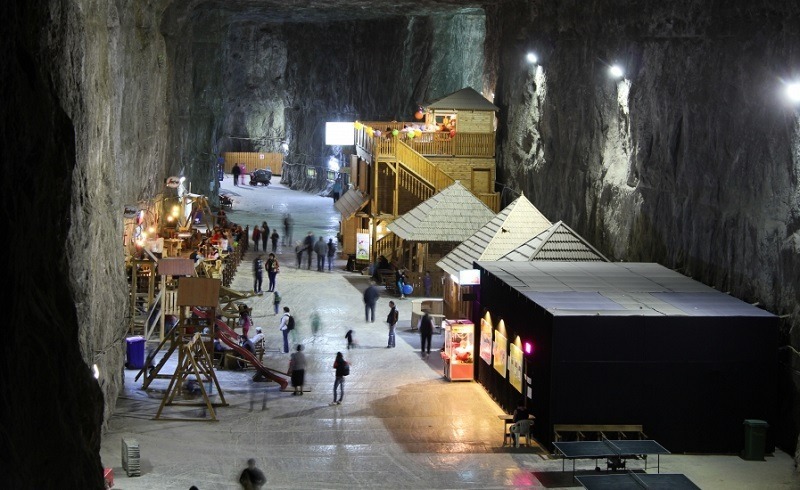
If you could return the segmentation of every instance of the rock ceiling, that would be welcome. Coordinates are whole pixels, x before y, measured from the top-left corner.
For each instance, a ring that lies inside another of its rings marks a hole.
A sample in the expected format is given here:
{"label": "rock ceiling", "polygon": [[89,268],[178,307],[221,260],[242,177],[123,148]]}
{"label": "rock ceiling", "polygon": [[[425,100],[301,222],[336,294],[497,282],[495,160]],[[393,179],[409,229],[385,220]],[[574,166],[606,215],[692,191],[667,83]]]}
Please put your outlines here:
{"label": "rock ceiling", "polygon": [[391,1],[369,0],[212,0],[197,3],[197,10],[206,13],[211,11],[230,14],[232,19],[267,22],[284,23],[289,22],[304,23],[363,20],[396,16],[421,15],[438,15],[480,13],[484,6],[500,4],[509,0],[397,0]]}

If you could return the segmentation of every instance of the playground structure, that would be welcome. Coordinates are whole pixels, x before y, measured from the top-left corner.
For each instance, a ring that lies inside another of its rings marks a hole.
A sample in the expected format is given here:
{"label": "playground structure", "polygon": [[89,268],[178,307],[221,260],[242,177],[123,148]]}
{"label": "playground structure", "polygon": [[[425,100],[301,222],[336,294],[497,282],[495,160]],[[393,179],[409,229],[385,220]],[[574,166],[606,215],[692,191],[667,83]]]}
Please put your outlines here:
{"label": "playground structure", "polygon": [[[149,370],[153,356],[169,343],[169,347],[159,363],[147,373],[142,387],[146,389],[153,380],[168,378],[170,382],[154,419],[163,419],[206,421],[217,421],[214,407],[227,406],[223,392],[214,372],[212,360],[200,331],[204,327],[198,319],[187,315],[191,308],[202,307],[209,308],[212,315],[218,304],[220,280],[194,277],[184,277],[179,280],[177,300],[179,319],[177,325],[171,329],[156,351],[149,355],[147,361],[136,379]],[[202,406],[206,408],[207,417],[184,417],[178,418],[161,416],[165,407],[174,405],[181,406]],[[185,395],[182,401],[176,401],[177,395],[192,384],[198,388],[202,397],[202,402],[189,401]],[[178,351],[178,361],[176,369],[171,375],[161,374],[163,367],[174,352]],[[216,385],[219,402],[212,402],[204,383]]]}
{"label": "playground structure", "polygon": [[[142,389],[147,389],[155,379],[170,379],[169,385],[156,415],[155,419],[168,419],[161,414],[166,406],[205,406],[209,418],[179,418],[179,420],[217,420],[214,407],[227,406],[222,389],[215,375],[212,352],[214,338],[225,344],[239,357],[254,367],[259,375],[278,384],[282,391],[288,388],[288,380],[285,373],[264,366],[255,354],[238,344],[239,336],[230,325],[217,316],[227,314],[234,325],[238,318],[233,312],[238,310],[233,290],[224,290],[225,298],[229,300],[225,308],[219,308],[220,295],[223,289],[218,279],[194,277],[181,277],[178,282],[175,305],[178,315],[178,324],[166,333],[156,349],[148,353],[144,366],[136,376],[135,381],[144,376]],[[176,401],[178,394],[188,385],[197,386],[203,399],[199,402]],[[177,350],[178,356],[177,367],[173,373],[163,373],[164,367]],[[212,402],[210,393],[202,383],[206,382],[212,390],[212,382],[217,388],[219,402]],[[158,363],[154,365],[155,356],[160,352],[165,352]],[[202,333],[206,328],[207,334]]]}

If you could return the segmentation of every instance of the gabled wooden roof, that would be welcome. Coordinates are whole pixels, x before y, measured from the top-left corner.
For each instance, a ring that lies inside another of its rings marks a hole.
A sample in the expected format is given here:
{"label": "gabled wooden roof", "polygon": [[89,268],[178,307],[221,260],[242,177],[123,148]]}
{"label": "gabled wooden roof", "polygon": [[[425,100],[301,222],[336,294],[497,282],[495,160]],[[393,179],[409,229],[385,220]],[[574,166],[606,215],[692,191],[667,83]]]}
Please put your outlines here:
{"label": "gabled wooden roof", "polygon": [[453,275],[457,275],[459,271],[473,269],[473,261],[493,261],[526,242],[551,226],[551,222],[534,206],[523,195],[507,206],[484,226],[436,263],[443,270]]}
{"label": "gabled wooden roof", "polygon": [[404,240],[423,242],[461,242],[467,238],[494,216],[493,211],[457,181],[387,225],[388,229]]}
{"label": "gabled wooden roof", "polygon": [[341,213],[343,221],[352,217],[355,213],[359,211],[366,205],[369,200],[369,196],[364,194],[358,188],[351,188],[341,198],[334,203],[334,207]]}
{"label": "gabled wooden roof", "polygon": [[549,228],[525,243],[497,259],[499,261],[525,261],[542,260],[553,261],[610,262],[607,258],[576,232],[562,221],[558,221]]}
{"label": "gabled wooden roof", "polygon": [[466,110],[489,111],[498,111],[499,109],[482,95],[470,87],[467,87],[430,103],[426,107],[427,109],[444,110]]}

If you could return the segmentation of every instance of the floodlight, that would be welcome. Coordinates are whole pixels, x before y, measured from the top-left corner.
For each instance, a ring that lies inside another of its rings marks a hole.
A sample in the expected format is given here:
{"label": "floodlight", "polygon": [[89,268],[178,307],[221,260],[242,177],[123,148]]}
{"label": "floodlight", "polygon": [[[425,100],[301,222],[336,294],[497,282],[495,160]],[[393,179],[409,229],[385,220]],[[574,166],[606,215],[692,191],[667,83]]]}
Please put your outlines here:
{"label": "floodlight", "polygon": [[526,55],[526,57],[527,61],[531,63],[537,63],[538,59],[536,55],[533,53],[531,52]]}
{"label": "floodlight", "polygon": [[792,83],[787,85],[786,92],[787,95],[792,102],[800,102],[800,82],[796,83]]}
{"label": "floodlight", "polygon": [[622,78],[624,75],[623,69],[618,65],[615,64],[610,67],[609,72],[612,77],[617,78]]}

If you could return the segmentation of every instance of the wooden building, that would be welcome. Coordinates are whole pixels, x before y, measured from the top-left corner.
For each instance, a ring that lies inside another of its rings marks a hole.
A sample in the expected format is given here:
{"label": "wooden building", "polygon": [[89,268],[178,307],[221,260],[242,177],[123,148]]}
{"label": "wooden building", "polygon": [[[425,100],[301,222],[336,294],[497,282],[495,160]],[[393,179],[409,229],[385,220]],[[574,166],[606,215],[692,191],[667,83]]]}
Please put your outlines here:
{"label": "wooden building", "polygon": [[[356,122],[355,127],[355,154],[351,159],[349,171],[351,186],[343,196],[341,228],[343,239],[342,253],[353,256],[361,268],[376,260],[378,249],[385,250],[396,243],[393,234],[386,228],[391,222],[458,181],[494,212],[499,211],[499,194],[493,190],[496,177],[494,124],[497,107],[471,88],[465,88],[430,104],[423,121],[409,122]],[[438,120],[445,121],[445,115],[450,126],[444,130],[434,123]],[[390,254],[398,259],[403,251],[391,249]]]}

